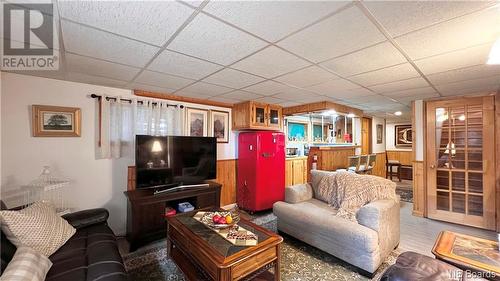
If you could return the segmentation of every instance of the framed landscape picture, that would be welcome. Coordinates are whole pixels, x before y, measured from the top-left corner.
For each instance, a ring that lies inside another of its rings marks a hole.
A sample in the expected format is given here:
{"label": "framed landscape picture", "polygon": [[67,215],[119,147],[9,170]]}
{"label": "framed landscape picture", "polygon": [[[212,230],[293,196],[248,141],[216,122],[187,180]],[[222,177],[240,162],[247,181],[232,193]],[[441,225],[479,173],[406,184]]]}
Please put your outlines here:
{"label": "framed landscape picture", "polygon": [[32,105],[32,129],[34,137],[81,137],[81,108],[40,105]]}
{"label": "framed landscape picture", "polygon": [[395,128],[395,143],[396,147],[411,147],[412,145],[412,126],[410,125],[396,125]]}
{"label": "framed landscape picture", "polygon": [[229,141],[229,112],[227,112],[211,110],[210,112],[211,128],[211,136],[216,137],[218,143],[228,143]]}
{"label": "framed landscape picture", "polygon": [[208,111],[200,109],[192,108],[186,108],[186,136],[195,136],[204,137],[208,136]]}

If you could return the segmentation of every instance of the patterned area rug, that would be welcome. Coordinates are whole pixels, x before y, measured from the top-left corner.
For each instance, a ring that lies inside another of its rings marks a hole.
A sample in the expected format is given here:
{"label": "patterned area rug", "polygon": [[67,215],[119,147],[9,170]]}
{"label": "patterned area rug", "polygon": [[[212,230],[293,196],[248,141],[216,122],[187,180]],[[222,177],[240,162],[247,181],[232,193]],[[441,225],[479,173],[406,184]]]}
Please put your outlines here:
{"label": "patterned area rug", "polygon": [[[312,280],[322,280],[326,281],[333,280],[370,280],[356,272],[354,267],[318,249],[308,245],[290,236],[284,235],[284,241],[282,245],[282,259],[281,268],[282,280],[287,281]],[[154,281],[167,280],[172,281],[185,280],[184,276],[167,254],[166,241],[162,240],[142,248],[123,257],[131,280],[138,281]],[[271,213],[261,214],[251,219],[257,224],[276,232],[277,226],[277,221],[275,216]],[[393,264],[400,253],[397,248],[391,254],[381,266],[372,280],[378,280],[383,272],[389,265]]]}
{"label": "patterned area rug", "polygon": [[413,192],[412,181],[406,180],[404,180],[401,182],[396,181],[396,186],[397,184],[396,190],[396,194],[400,195],[401,201],[412,203],[413,203]]}

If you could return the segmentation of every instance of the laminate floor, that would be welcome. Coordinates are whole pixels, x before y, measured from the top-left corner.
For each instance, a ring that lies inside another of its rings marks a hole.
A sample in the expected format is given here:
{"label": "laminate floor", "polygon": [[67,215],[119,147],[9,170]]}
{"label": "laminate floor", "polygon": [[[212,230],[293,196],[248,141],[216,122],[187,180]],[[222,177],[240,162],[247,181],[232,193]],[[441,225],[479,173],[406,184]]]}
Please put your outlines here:
{"label": "laminate floor", "polygon": [[401,201],[401,220],[400,224],[401,240],[399,248],[405,251],[412,251],[429,256],[433,257],[431,251],[435,241],[440,231],[447,230],[479,237],[492,240],[496,240],[497,236],[496,232],[465,226],[424,218],[413,216],[412,213],[413,204]]}

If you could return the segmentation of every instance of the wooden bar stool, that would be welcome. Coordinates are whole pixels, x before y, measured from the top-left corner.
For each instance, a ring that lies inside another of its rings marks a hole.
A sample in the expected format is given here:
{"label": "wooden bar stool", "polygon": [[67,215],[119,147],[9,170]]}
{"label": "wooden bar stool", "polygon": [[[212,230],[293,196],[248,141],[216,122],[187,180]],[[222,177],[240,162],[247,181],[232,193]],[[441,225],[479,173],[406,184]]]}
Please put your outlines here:
{"label": "wooden bar stool", "polygon": [[[389,160],[388,157],[387,150],[385,154],[386,156],[386,178],[390,177],[391,182],[392,180],[393,175],[398,177],[399,182],[401,182],[401,168],[402,164],[397,160]],[[394,174],[393,170],[393,167],[396,167],[397,170]]]}

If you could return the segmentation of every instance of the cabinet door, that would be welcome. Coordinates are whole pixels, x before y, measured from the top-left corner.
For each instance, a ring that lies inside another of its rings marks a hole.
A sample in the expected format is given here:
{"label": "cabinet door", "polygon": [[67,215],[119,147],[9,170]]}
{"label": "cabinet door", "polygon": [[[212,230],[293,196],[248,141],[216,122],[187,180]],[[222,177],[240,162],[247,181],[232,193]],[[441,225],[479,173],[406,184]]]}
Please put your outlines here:
{"label": "cabinet door", "polygon": [[257,103],[253,103],[251,104],[252,108],[251,110],[252,116],[252,126],[266,126],[267,122],[266,114],[267,108],[268,107],[264,104]]}
{"label": "cabinet door", "polygon": [[304,169],[303,160],[294,160],[293,163],[293,184],[301,184],[305,182],[304,175],[303,170],[304,172]]}
{"label": "cabinet door", "polygon": [[276,128],[280,129],[281,127],[282,111],[281,107],[273,105],[268,105],[267,112],[267,117],[268,121],[267,125],[270,127]]}
{"label": "cabinet door", "polygon": [[286,161],[285,162],[285,186],[289,186],[293,185],[293,162],[292,160],[288,160]]}

